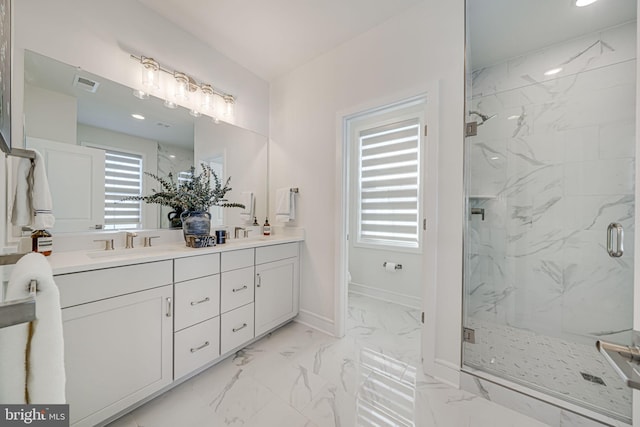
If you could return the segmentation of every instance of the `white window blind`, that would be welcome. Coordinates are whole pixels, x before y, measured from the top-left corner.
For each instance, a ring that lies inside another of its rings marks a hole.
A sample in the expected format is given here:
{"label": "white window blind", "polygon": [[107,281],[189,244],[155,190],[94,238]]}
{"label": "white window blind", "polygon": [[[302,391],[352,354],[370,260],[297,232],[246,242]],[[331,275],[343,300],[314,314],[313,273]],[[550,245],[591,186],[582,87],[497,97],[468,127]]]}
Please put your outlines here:
{"label": "white window blind", "polygon": [[106,150],[105,155],[105,229],[128,229],[142,227],[142,203],[138,201],[122,201],[124,197],[142,194],[143,171],[142,156],[128,153]]}
{"label": "white window blind", "polygon": [[379,245],[387,245],[414,248],[419,248],[419,225],[420,133],[420,119],[416,118],[359,131],[359,201],[358,242]]}

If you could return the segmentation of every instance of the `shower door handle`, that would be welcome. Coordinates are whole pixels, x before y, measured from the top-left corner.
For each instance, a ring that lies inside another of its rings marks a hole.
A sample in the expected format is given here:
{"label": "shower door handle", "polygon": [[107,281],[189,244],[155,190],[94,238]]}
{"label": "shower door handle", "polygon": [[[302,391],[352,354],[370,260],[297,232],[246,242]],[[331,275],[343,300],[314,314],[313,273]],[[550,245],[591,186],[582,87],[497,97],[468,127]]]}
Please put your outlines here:
{"label": "shower door handle", "polygon": [[[618,223],[611,223],[607,228],[607,251],[610,257],[621,257],[623,254],[623,240],[624,234],[622,225]],[[615,251],[613,245],[613,237],[614,231],[617,237],[616,240],[616,246]]]}

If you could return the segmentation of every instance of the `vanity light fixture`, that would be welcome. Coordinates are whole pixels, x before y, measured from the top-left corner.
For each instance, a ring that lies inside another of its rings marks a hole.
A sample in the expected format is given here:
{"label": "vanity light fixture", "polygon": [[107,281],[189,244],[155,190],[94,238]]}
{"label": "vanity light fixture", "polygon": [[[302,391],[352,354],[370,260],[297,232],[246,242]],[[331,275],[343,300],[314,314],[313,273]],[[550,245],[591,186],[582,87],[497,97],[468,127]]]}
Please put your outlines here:
{"label": "vanity light fixture", "polygon": [[134,119],[141,120],[145,120],[145,117],[143,115],[135,113],[131,114],[131,115]]}
{"label": "vanity light fixture", "polygon": [[[162,66],[154,59],[142,56],[129,55],[141,64],[142,70],[142,87],[138,90],[134,90],[133,95],[141,99],[147,99],[151,93],[162,98],[166,108],[175,108],[179,105],[186,107],[194,117],[199,117],[204,114],[217,120],[219,116],[225,120],[232,120],[234,116],[236,98],[232,95],[218,90],[208,83],[198,82],[186,73],[168,69]],[[160,72],[170,75],[172,78],[160,80]]]}
{"label": "vanity light fixture", "polygon": [[159,72],[160,68],[158,62],[151,58],[141,56],[140,61],[142,68],[142,84],[144,88],[151,89],[159,89]]}
{"label": "vanity light fixture", "polygon": [[582,7],[587,6],[591,4],[596,2],[598,0],[576,0],[575,5],[578,7]]}

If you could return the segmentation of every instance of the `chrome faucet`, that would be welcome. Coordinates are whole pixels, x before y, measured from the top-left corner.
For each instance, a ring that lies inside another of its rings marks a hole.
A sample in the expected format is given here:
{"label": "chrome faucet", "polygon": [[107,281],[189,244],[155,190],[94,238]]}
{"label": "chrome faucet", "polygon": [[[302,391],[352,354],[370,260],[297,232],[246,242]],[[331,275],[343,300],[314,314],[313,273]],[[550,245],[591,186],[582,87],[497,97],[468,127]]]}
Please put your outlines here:
{"label": "chrome faucet", "polygon": [[130,248],[134,248],[134,244],[133,239],[138,236],[137,233],[133,232],[126,232],[126,241],[125,248],[129,249]]}

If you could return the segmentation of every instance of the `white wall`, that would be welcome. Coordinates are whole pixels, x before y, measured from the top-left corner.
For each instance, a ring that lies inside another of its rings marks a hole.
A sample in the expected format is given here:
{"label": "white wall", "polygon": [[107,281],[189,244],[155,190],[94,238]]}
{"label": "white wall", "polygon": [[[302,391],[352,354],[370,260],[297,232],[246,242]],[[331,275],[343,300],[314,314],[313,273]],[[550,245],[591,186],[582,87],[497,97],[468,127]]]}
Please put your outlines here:
{"label": "white wall", "polygon": [[460,364],[460,329],[462,274],[463,174],[464,2],[460,0],[444,2],[428,0],[272,82],[271,97],[270,193],[272,208],[275,188],[293,184],[300,188],[297,224],[307,231],[302,253],[301,317],[308,322],[331,329],[335,321],[336,268],[335,257],[339,213],[340,194],[336,194],[336,178],[341,172],[341,155],[336,148],[337,129],[340,111],[356,111],[359,105],[374,106],[417,94],[430,82],[440,81],[439,113],[440,141],[439,161],[440,169],[438,200],[433,193],[427,195],[427,204],[437,203],[439,217],[430,219],[430,225],[440,230],[436,241],[426,242],[432,247],[437,244],[438,254],[437,281],[422,282],[431,295],[431,304],[436,293],[438,297],[437,307],[433,303],[430,329],[434,354],[429,357],[444,361],[452,368]]}
{"label": "white wall", "polygon": [[25,102],[24,119],[25,133],[29,136],[73,144],[76,144],[77,120],[77,101],[74,97],[36,87],[25,84],[25,90],[24,94]]}

